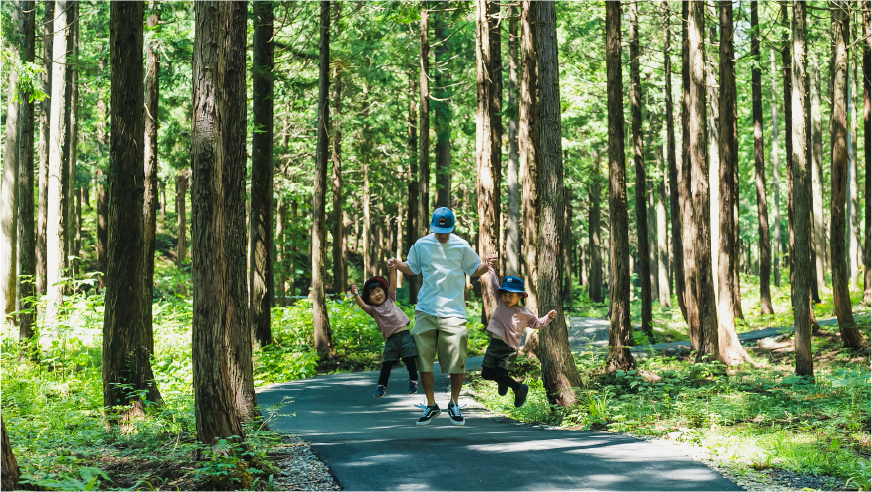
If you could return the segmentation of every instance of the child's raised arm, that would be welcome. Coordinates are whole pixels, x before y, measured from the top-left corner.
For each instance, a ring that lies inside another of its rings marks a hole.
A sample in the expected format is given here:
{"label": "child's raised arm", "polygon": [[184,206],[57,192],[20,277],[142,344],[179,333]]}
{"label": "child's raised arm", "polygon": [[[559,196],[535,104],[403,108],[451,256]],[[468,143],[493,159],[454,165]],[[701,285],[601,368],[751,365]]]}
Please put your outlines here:
{"label": "child's raised arm", "polygon": [[549,324],[557,315],[556,311],[552,309],[546,315],[541,318],[530,317],[528,321],[528,327],[534,329],[539,329],[543,328]]}
{"label": "child's raised arm", "polygon": [[411,269],[408,264],[408,262],[401,261],[395,258],[391,258],[387,261],[389,269],[393,264],[393,267],[397,269],[403,273],[409,275],[416,275]]}
{"label": "child's raised arm", "polygon": [[356,284],[352,284],[352,293],[356,302],[360,308],[361,308],[369,314],[370,308],[362,299],[359,294]]}
{"label": "child's raised arm", "polygon": [[393,265],[389,264],[388,266],[389,272],[389,296],[396,298],[397,273],[397,268],[395,262]]}

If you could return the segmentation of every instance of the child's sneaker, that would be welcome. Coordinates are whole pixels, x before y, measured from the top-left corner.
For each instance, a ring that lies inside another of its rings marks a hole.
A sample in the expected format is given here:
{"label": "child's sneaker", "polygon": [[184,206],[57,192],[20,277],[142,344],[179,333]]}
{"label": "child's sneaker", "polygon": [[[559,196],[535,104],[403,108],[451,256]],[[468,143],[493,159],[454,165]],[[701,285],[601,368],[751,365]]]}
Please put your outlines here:
{"label": "child's sneaker", "polygon": [[529,388],[527,384],[521,384],[519,389],[515,392],[514,407],[518,408],[524,405],[528,394]]}
{"label": "child's sneaker", "polygon": [[417,421],[416,425],[420,426],[424,426],[429,425],[434,418],[441,414],[441,410],[439,408],[437,403],[432,406],[420,405],[415,405],[420,408],[424,408],[424,411],[421,416]]}
{"label": "child's sneaker", "polygon": [[418,381],[414,380],[409,380],[409,384],[408,393],[411,394],[415,394],[417,393]]}
{"label": "child's sneaker", "polygon": [[504,396],[506,395],[508,390],[508,386],[502,384],[498,384],[498,392],[499,396]]}
{"label": "child's sneaker", "polygon": [[386,391],[386,386],[384,385],[378,385],[374,393],[375,398],[376,397],[382,397],[385,395]]}
{"label": "child's sneaker", "polygon": [[461,407],[452,402],[449,402],[448,407],[449,418],[450,418],[452,424],[455,425],[461,426],[465,425],[465,420],[461,412]]}

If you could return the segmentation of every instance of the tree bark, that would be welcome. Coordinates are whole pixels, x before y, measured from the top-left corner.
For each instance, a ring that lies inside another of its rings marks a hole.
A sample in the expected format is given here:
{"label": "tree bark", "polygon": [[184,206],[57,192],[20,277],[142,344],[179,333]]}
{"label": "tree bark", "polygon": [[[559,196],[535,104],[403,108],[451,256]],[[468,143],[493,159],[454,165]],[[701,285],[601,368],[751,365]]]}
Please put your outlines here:
{"label": "tree bark", "polygon": [[65,204],[66,200],[65,191],[66,175],[68,171],[67,161],[63,158],[67,155],[68,112],[67,97],[69,93],[69,84],[66,75],[67,52],[69,33],[67,22],[68,10],[72,8],[70,0],[55,0],[55,9],[53,51],[51,114],[57,116],[50,119],[50,136],[47,213],[46,253],[47,265],[47,320],[55,317],[63,300],[63,288],[59,283],[64,275],[65,264],[66,242],[65,230],[66,216]]}
{"label": "tree bark", "polygon": [[[850,296],[848,288],[849,276],[845,236],[846,224],[846,214],[845,209],[848,177],[847,112],[847,83],[848,43],[850,28],[849,3],[844,1],[831,1],[829,5],[832,18],[833,38],[833,104],[830,130],[832,159],[830,241],[834,306],[840,328],[843,343],[846,347],[857,348],[867,344],[854,322]],[[800,372],[799,341],[797,341],[797,374],[812,374],[810,344],[808,348],[808,360],[803,359],[802,373]],[[796,322],[803,322],[799,315],[795,314]],[[808,325],[806,313],[804,322]],[[800,303],[804,308],[806,303]]]}
{"label": "tree bark", "polygon": [[[420,219],[419,204],[420,193],[418,175],[418,140],[416,122],[417,117],[415,99],[415,87],[414,70],[409,68],[409,90],[408,136],[407,143],[408,149],[409,169],[407,178],[408,182],[408,199],[406,229],[406,251],[399,253],[405,256],[410,248],[417,240],[420,227],[418,223]],[[418,283],[417,276],[409,276],[409,302],[411,306],[417,304]]]}
{"label": "tree bark", "polygon": [[664,30],[665,34],[664,45],[664,97],[666,113],[668,175],[670,196],[670,215],[672,231],[671,236],[673,261],[674,265],[673,272],[675,292],[680,310],[685,320],[687,320],[687,307],[685,302],[686,290],[685,282],[682,210],[683,199],[679,187],[677,166],[672,95],[672,60],[669,54],[671,49],[671,33],[669,3],[665,0],[661,2],[661,7],[664,12]]}
{"label": "tree bark", "polygon": [[572,253],[575,247],[575,244],[572,232],[573,217],[572,194],[570,187],[567,185],[564,186],[564,226],[560,233],[561,240],[563,270],[563,281],[562,300],[564,306],[572,304]]}
{"label": "tree bark", "polygon": [[[42,22],[42,55],[43,59],[42,88],[43,93],[47,95],[40,103],[40,114],[39,118],[40,126],[39,158],[38,209],[36,258],[36,287],[39,294],[43,295],[47,294],[47,253],[46,249],[48,190],[50,124],[52,83],[53,32],[54,6],[54,1],[44,2],[45,10]],[[102,144],[102,137],[105,133],[98,133],[98,142]],[[98,145],[98,154],[103,153]],[[98,112],[101,107],[98,102]]]}
{"label": "tree bark", "polygon": [[735,205],[738,200],[737,190],[734,186],[734,175],[738,166],[738,139],[736,97],[735,64],[733,44],[733,11],[731,2],[718,3],[720,32],[719,55],[720,60],[719,87],[719,151],[720,161],[719,172],[720,202],[719,221],[720,233],[718,271],[718,288],[720,292],[717,306],[719,359],[728,365],[732,365],[751,360],[741,344],[736,333],[735,321],[737,306],[733,291],[734,287],[738,281],[736,260],[738,259],[739,240],[734,213]]}
{"label": "tree bark", "polygon": [[[506,226],[506,251],[505,274],[517,276],[521,274],[520,263],[520,190],[518,180],[519,163],[518,118],[509,118],[508,125],[508,148],[509,152],[507,170],[508,202],[508,218]],[[509,108],[514,108],[518,103],[516,92],[518,87],[518,46],[519,42],[518,31],[519,19],[516,6],[509,6],[509,25],[508,42],[509,66],[507,103]]]}
{"label": "tree bark", "polygon": [[[34,102],[30,100],[31,93],[21,90],[20,97],[18,148],[14,150],[19,154],[18,246],[19,276],[18,280],[19,316],[19,338],[22,343],[22,356],[32,357],[35,345],[30,342],[35,333],[34,328],[36,317],[34,297],[37,293],[35,289],[36,261],[36,242],[34,220]],[[22,43],[21,58],[22,62],[33,63],[35,56],[35,2],[31,0],[21,0],[20,5],[21,14],[20,27]]]}
{"label": "tree bark", "polygon": [[864,209],[865,227],[864,266],[864,302],[868,304],[872,303],[872,245],[870,241],[872,237],[872,208],[869,197],[872,197],[872,178],[870,178],[870,169],[872,169],[872,154],[870,150],[872,146],[872,98],[870,84],[870,80],[872,69],[872,61],[870,61],[870,52],[872,52],[872,8],[867,4],[863,11],[863,60],[864,112],[864,151],[866,169],[865,174],[865,205]]}
{"label": "tree bark", "polygon": [[[523,249],[525,273],[528,279],[538,279],[537,252],[539,242],[538,235],[539,208],[538,171],[539,133],[537,128],[538,118],[534,116],[538,114],[537,90],[538,86],[537,65],[536,26],[535,11],[538,7],[538,2],[522,1],[521,22],[521,76],[518,137],[520,154],[519,159],[519,180],[522,184],[522,195],[524,248]],[[530,282],[526,285],[528,296],[526,300],[527,306],[534,312],[538,311],[536,282]],[[531,331],[527,337],[526,345],[533,341],[535,346],[538,342],[538,335]],[[535,354],[538,350],[531,348],[526,352]]]}
{"label": "tree bark", "polygon": [[[335,117],[333,124],[332,153],[331,157],[332,165],[332,204],[333,210],[332,225],[333,289],[334,293],[342,293],[346,291],[347,258],[343,246],[345,234],[342,205],[343,201],[342,158],[341,152],[342,148],[342,140],[341,123],[339,117],[342,112],[342,66],[336,62],[333,66],[333,82],[334,90],[333,101]],[[334,2],[336,25],[336,34],[339,35],[338,23],[341,13],[342,2]]]}
{"label": "tree bark", "polygon": [[[488,0],[476,0],[476,64],[477,68],[476,155],[478,210],[479,221],[478,236],[478,249],[481,256],[499,253],[500,175],[500,155],[494,136],[496,123],[495,114],[498,110],[494,105],[494,70],[492,55],[491,35],[498,35],[498,32],[492,33],[492,17],[498,4]],[[482,286],[483,310],[488,321],[496,307],[498,293],[493,293],[485,282]]]}
{"label": "tree bark", "polygon": [[425,236],[429,234],[430,212],[430,193],[429,189],[430,175],[430,66],[429,20],[430,13],[426,6],[425,2],[422,2],[420,27],[420,71],[419,75],[420,107],[419,116],[420,120],[419,127],[419,169],[420,203],[418,224],[420,236]]}
{"label": "tree bark", "polygon": [[537,289],[539,314],[543,315],[552,309],[557,310],[557,317],[547,326],[541,330],[539,355],[542,365],[543,383],[550,403],[566,407],[576,404],[575,388],[581,387],[581,381],[569,347],[567,326],[563,310],[559,265],[562,252],[568,238],[561,238],[564,228],[564,202],[563,163],[558,51],[555,1],[539,2],[536,10],[536,42],[538,49],[537,66],[539,86],[538,128],[540,145],[538,183],[541,199],[541,211],[539,223],[539,236]]}
{"label": "tree bark", "polygon": [[[848,164],[847,215],[848,255],[849,287],[852,291],[856,289],[860,262],[861,262],[859,241],[859,206],[857,176],[858,167],[857,162],[857,125],[856,90],[857,70],[856,56],[849,64],[848,105],[848,115],[850,127],[850,134],[848,140],[848,149],[849,155]],[[854,42],[849,31],[847,42],[849,46]],[[849,75],[853,67],[853,77]],[[851,53],[849,49],[849,59]]]}
{"label": "tree bark", "polygon": [[287,294],[285,291],[285,285],[288,274],[288,270],[285,264],[288,256],[285,251],[285,229],[287,222],[287,212],[288,208],[286,198],[280,197],[277,205],[276,226],[274,238],[275,252],[275,267],[273,271],[276,281],[274,282],[275,288],[275,294],[278,300],[276,304],[281,307],[286,307],[288,304]]}
{"label": "tree bark", "polygon": [[143,2],[119,2],[110,5],[110,52],[112,80],[110,106],[111,131],[110,139],[108,243],[102,360],[103,404],[112,421],[117,421],[127,426],[130,421],[145,415],[145,407],[151,402],[160,402],[161,398],[150,363],[154,350],[154,341],[150,323],[146,322],[151,297],[145,281],[146,255],[144,228],[142,217],[144,194],[144,151],[142,137],[144,133],[143,40]]}
{"label": "tree bark", "polygon": [[330,120],[329,95],[330,47],[330,0],[322,0],[320,15],[319,64],[318,129],[316,164],[313,187],[312,264],[312,288],[314,337],[316,349],[320,356],[332,358],[334,354],[332,335],[327,309],[325,292],[326,246],[326,180],[328,161],[328,129]]}
{"label": "tree bark", "polygon": [[589,244],[589,253],[588,296],[593,303],[602,303],[604,299],[602,291],[603,280],[602,275],[601,242],[601,227],[600,223],[601,215],[600,207],[601,199],[601,180],[600,171],[601,163],[600,158],[597,154],[591,170],[589,189],[589,217],[588,222]]}
{"label": "tree bark", "polygon": [[105,274],[107,271],[108,225],[108,202],[107,181],[102,169],[98,167],[95,173],[96,186],[97,216],[97,238],[96,242],[97,264],[98,271],[102,273],[98,276],[98,287],[101,291],[105,286]]}
{"label": "tree bark", "polygon": [[176,175],[176,199],[177,221],[177,243],[176,260],[178,269],[182,269],[187,253],[186,234],[186,198],[188,186],[188,182],[191,171],[185,168]]}
{"label": "tree bark", "polygon": [[610,294],[610,327],[608,364],[609,370],[625,370],[636,366],[629,348],[632,343],[630,316],[629,224],[626,190],[626,176],[624,146],[623,90],[621,56],[621,3],[616,1],[606,3],[606,57],[607,71],[608,117],[610,244],[610,260],[612,275]]}
{"label": "tree bark", "polygon": [[192,248],[193,306],[192,337],[193,383],[197,439],[207,445],[215,445],[215,439],[236,436],[238,440],[244,439],[245,435],[237,413],[231,375],[231,339],[233,335],[231,306],[235,307],[230,285],[226,278],[231,267],[227,252],[225,228],[226,219],[225,172],[224,120],[229,116],[225,113],[224,82],[221,70],[227,68],[224,56],[225,12],[230,4],[218,2],[199,2],[194,4],[196,25],[193,55],[193,100],[194,114],[192,128],[191,168],[193,172],[192,203]]}
{"label": "tree bark", "polygon": [[754,152],[756,192],[758,219],[760,299],[762,314],[773,314],[774,310],[771,301],[770,287],[771,265],[771,248],[769,232],[764,150],[762,100],[762,83],[760,65],[760,38],[758,18],[758,0],[752,0],[751,7],[751,26],[752,36],[751,55],[756,63],[751,69],[752,101],[752,111],[754,138]]}
{"label": "tree bark", "polygon": [[[16,310],[17,291],[18,243],[19,173],[19,129],[18,72],[10,68],[9,77],[6,116],[2,182],[0,182],[0,300],[3,304],[4,323],[15,324],[15,319],[5,317]],[[12,24],[18,32],[19,16],[18,8],[12,7]],[[9,49],[12,57],[19,57],[18,43],[10,43]]]}
{"label": "tree bark", "polygon": [[436,45],[435,51],[434,96],[433,107],[434,113],[434,130],[436,135],[435,154],[435,161],[436,207],[451,207],[451,155],[450,151],[451,121],[451,109],[447,99],[449,95],[448,87],[451,82],[448,66],[451,55],[448,44],[449,31],[447,19],[449,12],[443,11],[437,13],[434,22],[434,33]]}
{"label": "tree bark", "polygon": [[668,264],[669,266],[669,252],[667,223],[665,203],[665,179],[660,178],[655,186],[656,188],[656,222],[657,239],[658,285],[659,290],[658,297],[661,307],[671,307]]}
{"label": "tree bark", "polygon": [[630,65],[630,89],[629,94],[631,110],[632,143],[635,174],[636,222],[639,281],[641,288],[641,327],[653,344],[653,336],[651,302],[652,288],[650,274],[651,270],[650,257],[650,247],[648,233],[647,200],[647,179],[644,158],[644,151],[642,127],[642,116],[641,85],[639,71],[639,64],[640,52],[638,30],[638,9],[637,0],[629,0],[628,9],[630,26],[629,31]]}
{"label": "tree bark", "polygon": [[[144,102],[145,106],[144,161],[144,193],[142,213],[144,223],[145,261],[144,281],[145,297],[145,322],[148,331],[152,331],[152,305],[154,281],[158,193],[158,126],[160,53],[157,41],[153,40],[147,45],[146,56],[145,91]],[[156,1],[150,0],[148,6],[150,13],[147,19],[147,27],[152,30],[160,24],[160,9]]]}
{"label": "tree bark", "polygon": [[810,73],[811,77],[810,94],[811,104],[810,108],[811,128],[811,149],[812,209],[813,249],[815,261],[815,279],[818,290],[822,292],[826,285],[825,277],[826,269],[826,238],[824,217],[823,178],[823,140],[820,103],[820,95],[821,83],[818,62],[813,55],[810,59],[812,66]]}
{"label": "tree bark", "polygon": [[771,248],[775,257],[773,264],[773,279],[776,287],[780,287],[780,273],[782,244],[781,229],[780,196],[780,184],[778,150],[777,93],[777,71],[775,59],[775,51],[773,48],[770,52],[772,100],[771,106],[772,120],[772,129],[773,133],[772,142],[773,199],[774,227]]}
{"label": "tree bark", "polygon": [[[69,33],[67,54],[73,58],[68,62],[66,75],[68,80],[68,96],[66,108],[69,131],[66,136],[66,142],[67,154],[63,157],[67,167],[65,184],[66,190],[64,194],[65,198],[66,227],[65,232],[66,236],[65,243],[66,250],[65,257],[70,276],[75,276],[78,272],[79,252],[75,241],[78,228],[75,206],[78,132],[78,98],[79,26],[79,1],[70,2],[71,13],[67,17]],[[70,259],[71,255],[77,259]]]}
{"label": "tree bark", "polygon": [[12,490],[19,489],[18,483],[21,473],[10,442],[5,426],[5,420],[0,420],[0,425],[2,425],[2,461],[2,474],[2,482],[0,486],[4,490]]}
{"label": "tree bark", "polygon": [[293,226],[298,215],[297,211],[298,207],[298,203],[296,199],[293,199],[291,203],[291,220],[287,223],[291,226],[288,231],[291,236],[290,244],[290,252],[288,262],[288,296],[294,296],[296,291],[295,286],[297,247],[296,235],[293,232]]}
{"label": "tree bark", "polygon": [[686,299],[688,331],[692,350],[700,350],[700,314],[697,298],[695,255],[694,251],[696,238],[693,234],[694,214],[693,197],[691,191],[691,168],[690,101],[690,71],[688,17],[689,19],[689,2],[682,2],[682,89],[683,93],[682,110],[682,160],[680,190],[680,200],[682,211],[683,235],[682,240],[684,248]]}
{"label": "tree bark", "polygon": [[252,341],[263,347],[272,343],[271,318],[271,307],[274,303],[273,212],[274,176],[273,148],[274,134],[274,83],[273,79],[274,59],[274,5],[270,2],[254,1],[253,6],[254,30],[253,40],[254,52],[252,74],[252,103],[254,131],[251,137],[252,141],[250,246],[251,270],[249,276],[251,291],[250,308]]}
{"label": "tree bark", "polygon": [[710,354],[715,360],[720,358],[718,334],[718,322],[715,304],[711,259],[710,211],[708,177],[708,162],[706,158],[707,115],[706,100],[706,92],[704,20],[705,3],[697,1],[689,1],[688,30],[690,74],[689,130],[692,202],[692,211],[691,234],[694,239],[694,287],[699,319],[699,350],[696,358],[698,362],[703,360],[705,355]]}
{"label": "tree bark", "polygon": [[794,223],[795,213],[794,209],[793,172],[793,140],[792,136],[793,126],[792,86],[793,82],[791,70],[791,49],[789,35],[791,27],[788,16],[788,4],[784,2],[781,6],[781,19],[783,27],[782,44],[782,59],[783,81],[785,124],[786,189],[787,194],[788,232],[788,265],[790,273],[790,284],[792,293],[795,286],[795,250]]}

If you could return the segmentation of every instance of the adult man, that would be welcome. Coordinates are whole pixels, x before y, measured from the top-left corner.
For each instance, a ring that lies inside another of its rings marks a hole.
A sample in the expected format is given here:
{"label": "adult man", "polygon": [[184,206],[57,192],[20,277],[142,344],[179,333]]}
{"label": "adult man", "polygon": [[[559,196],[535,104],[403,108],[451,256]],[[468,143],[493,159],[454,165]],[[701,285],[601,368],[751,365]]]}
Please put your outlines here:
{"label": "adult man", "polygon": [[[433,367],[437,351],[442,373],[450,373],[451,397],[448,406],[450,421],[455,425],[464,425],[465,421],[457,401],[464,378],[467,349],[466,310],[464,298],[465,275],[476,277],[488,272],[487,263],[482,263],[479,256],[466,241],[453,234],[455,219],[453,212],[449,208],[442,207],[437,209],[432,215],[429,235],[419,239],[411,248],[406,262],[391,258],[388,263],[407,275],[417,275],[423,273],[423,284],[419,291],[415,325],[412,333],[418,349],[418,368],[420,372],[420,380],[427,398],[427,405],[416,425],[427,425],[442,412],[435,402]],[[488,256],[487,261],[496,262],[497,256]]]}

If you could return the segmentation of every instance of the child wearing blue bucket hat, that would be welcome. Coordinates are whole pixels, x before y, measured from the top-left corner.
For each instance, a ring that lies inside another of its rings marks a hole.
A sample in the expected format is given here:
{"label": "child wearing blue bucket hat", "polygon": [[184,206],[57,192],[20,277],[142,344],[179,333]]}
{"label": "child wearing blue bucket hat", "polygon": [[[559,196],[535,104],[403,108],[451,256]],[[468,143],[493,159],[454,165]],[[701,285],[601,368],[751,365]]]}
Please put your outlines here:
{"label": "child wearing blue bucket hat", "polygon": [[514,403],[515,407],[521,407],[525,402],[529,389],[527,385],[519,382],[509,376],[514,367],[520,345],[520,338],[525,332],[525,328],[540,329],[548,325],[558,314],[553,309],[540,319],[529,308],[520,305],[521,299],[527,297],[522,279],[515,276],[506,276],[500,285],[496,272],[488,263],[488,281],[493,292],[499,292],[500,298],[488,324],[489,344],[482,362],[482,379],[497,381],[499,395],[504,396],[510,387],[515,394]]}

